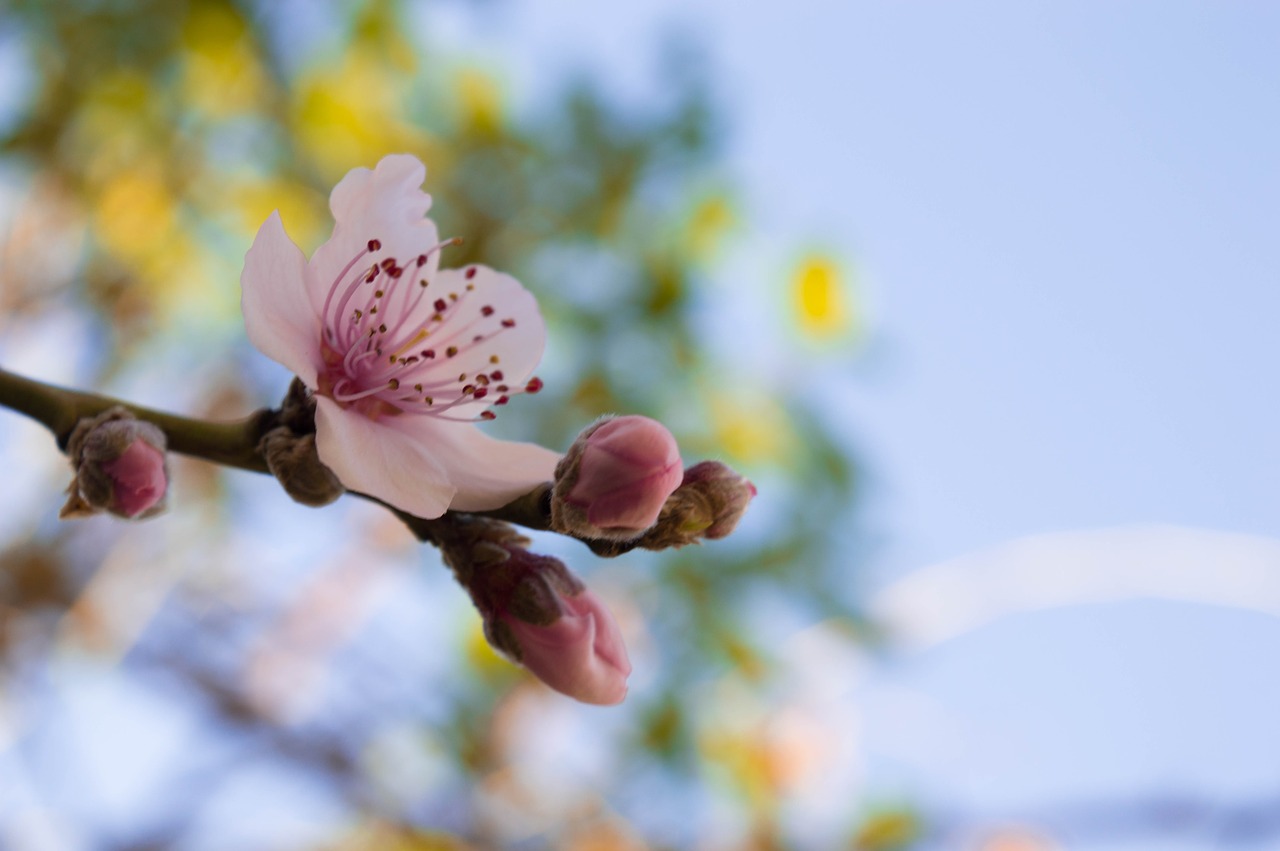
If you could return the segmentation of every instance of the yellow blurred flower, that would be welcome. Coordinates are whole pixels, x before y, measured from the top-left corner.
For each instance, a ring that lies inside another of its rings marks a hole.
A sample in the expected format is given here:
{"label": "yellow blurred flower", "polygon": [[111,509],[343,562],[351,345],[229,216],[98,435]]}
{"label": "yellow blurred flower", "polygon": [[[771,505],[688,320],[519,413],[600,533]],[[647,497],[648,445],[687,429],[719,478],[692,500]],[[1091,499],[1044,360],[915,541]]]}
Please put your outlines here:
{"label": "yellow blurred flower", "polygon": [[919,817],[911,810],[895,808],[882,810],[871,814],[862,824],[857,831],[852,845],[860,851],[893,851],[907,848],[920,836],[922,829]]}
{"label": "yellow blurred flower", "polygon": [[225,195],[237,226],[250,238],[274,210],[278,209],[288,234],[309,254],[325,237],[331,221],[325,196],[306,184],[276,177],[244,183]]}
{"label": "yellow blurred flower", "polygon": [[357,164],[371,166],[389,152],[402,151],[420,152],[431,143],[428,135],[407,120],[405,108],[405,89],[402,76],[372,49],[359,47],[350,51],[337,63],[314,69],[302,76],[296,89],[298,94],[293,108],[299,142],[328,178],[336,179]]}
{"label": "yellow blurred flower", "polygon": [[503,110],[502,105],[502,96],[498,83],[490,76],[476,69],[465,69],[457,74],[455,89],[460,118],[464,125],[484,133],[493,133],[501,126]]}
{"label": "yellow blurred flower", "polygon": [[162,321],[187,319],[202,322],[232,318],[237,313],[238,295],[233,288],[219,285],[232,273],[222,259],[212,254],[182,226],[179,200],[156,166],[144,166],[122,170],[105,181],[98,192],[90,198],[94,233],[103,249],[129,271],[142,296]]}
{"label": "yellow blurred flower", "polygon": [[794,431],[785,410],[774,400],[761,394],[734,395],[712,392],[709,397],[711,445],[728,460],[740,462],[747,466],[779,462],[789,453]]}
{"label": "yellow blurred flower", "polygon": [[200,2],[191,8],[182,31],[183,46],[181,84],[184,101],[214,117],[222,117],[251,109],[258,105],[266,83],[266,78],[250,37],[247,24],[239,12],[227,4],[215,2]]}
{"label": "yellow blurred flower", "polygon": [[139,261],[172,238],[175,225],[175,201],[166,183],[155,168],[141,167],[119,172],[107,180],[94,201],[94,221],[99,239],[108,250],[126,260]]}
{"label": "yellow blurred flower", "polygon": [[737,222],[737,215],[727,196],[717,194],[703,199],[696,204],[689,218],[684,234],[690,254],[697,260],[706,260],[713,256],[730,230]]}
{"label": "yellow blurred flower", "polygon": [[853,330],[854,323],[845,274],[837,262],[829,256],[813,254],[800,261],[791,278],[790,290],[794,314],[801,330],[805,335],[828,338],[843,335]]}
{"label": "yellow blurred flower", "polygon": [[147,77],[133,70],[119,70],[105,74],[86,89],[72,121],[65,147],[71,167],[80,172],[91,187],[99,187],[117,177],[122,170],[147,165],[153,167],[159,155],[161,119],[155,114],[154,91]]}

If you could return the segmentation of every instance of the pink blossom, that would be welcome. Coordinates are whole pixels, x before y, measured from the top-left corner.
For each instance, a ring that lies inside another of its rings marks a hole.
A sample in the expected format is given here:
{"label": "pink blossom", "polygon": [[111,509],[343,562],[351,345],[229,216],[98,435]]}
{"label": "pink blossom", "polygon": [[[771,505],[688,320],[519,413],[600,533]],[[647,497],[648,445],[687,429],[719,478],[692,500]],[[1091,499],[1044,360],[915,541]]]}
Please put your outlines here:
{"label": "pink blossom", "polygon": [[583,443],[576,481],[566,496],[566,503],[585,511],[589,523],[596,527],[640,533],[654,524],[668,496],[680,485],[683,475],[679,451],[675,439],[661,423],[647,417],[632,415],[609,420],[587,434]]}
{"label": "pink blossom", "polygon": [[537,391],[542,382],[530,376],[545,347],[545,328],[534,298],[514,278],[481,266],[439,270],[440,243],[434,222],[424,217],[432,201],[421,189],[426,167],[412,155],[387,156],[372,170],[360,168],[350,171],[330,194],[334,233],[308,260],[285,233],[278,211],[266,220],[247,255],[242,276],[242,305],[248,336],[258,349],[294,372],[316,395],[316,444],[320,458],[349,490],[365,493],[420,517],[437,517],[448,509],[475,510],[497,508],[552,477],[558,454],[532,444],[497,440],[482,433],[474,423],[494,417],[490,405],[504,405],[516,394]]}
{"label": "pink blossom", "polygon": [[100,462],[100,468],[111,481],[113,492],[111,510],[127,518],[132,518],[154,507],[163,500],[167,489],[167,479],[164,453],[144,440],[140,438],[134,440],[115,460]]}
{"label": "pink blossom", "polygon": [[499,615],[509,628],[519,646],[521,663],[550,687],[582,702],[600,705],[616,705],[627,695],[627,681],[631,668],[620,630],[611,613],[593,592],[584,588],[574,595],[556,594],[560,615],[546,626],[535,625],[506,614]]}

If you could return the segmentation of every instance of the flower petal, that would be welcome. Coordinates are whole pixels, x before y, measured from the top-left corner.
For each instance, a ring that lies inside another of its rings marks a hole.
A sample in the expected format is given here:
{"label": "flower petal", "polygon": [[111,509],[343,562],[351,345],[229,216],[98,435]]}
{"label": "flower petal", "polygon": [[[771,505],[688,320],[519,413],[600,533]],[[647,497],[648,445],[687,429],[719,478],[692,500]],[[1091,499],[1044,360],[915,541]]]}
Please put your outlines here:
{"label": "flower petal", "polygon": [[427,288],[427,294],[459,295],[458,301],[450,307],[446,322],[433,338],[436,349],[447,344],[440,335],[457,336],[459,345],[466,346],[474,342],[471,331],[484,332],[487,339],[463,351],[456,361],[461,369],[471,373],[492,369],[490,357],[495,354],[509,384],[519,384],[529,377],[542,357],[546,342],[546,328],[535,297],[513,277],[484,266],[471,266],[463,269],[445,269],[437,273],[436,282]]}
{"label": "flower petal", "polygon": [[306,262],[302,252],[285,232],[277,210],[263,224],[246,256],[241,278],[242,290],[242,309],[249,339],[259,351],[290,369],[309,386],[316,387],[317,372],[322,363],[320,319],[307,291]]}
{"label": "flower petal", "polygon": [[414,327],[426,324],[434,310],[434,299],[442,299],[448,304],[443,314],[445,321],[430,334],[429,345],[440,353],[455,344],[460,352],[448,360],[448,372],[473,376],[499,371],[503,378],[491,381],[484,400],[457,405],[450,413],[457,418],[476,418],[504,393],[496,389],[496,384],[504,384],[520,392],[540,360],[546,344],[546,327],[534,296],[512,277],[483,266],[441,270],[425,291],[425,295],[410,321]]}
{"label": "flower petal", "polygon": [[421,434],[406,426],[419,426],[426,418],[403,416],[388,416],[375,421],[354,409],[344,409],[328,397],[316,396],[316,444],[320,459],[335,473],[346,488],[372,496],[418,517],[433,518],[442,515],[449,507],[454,491],[449,475],[438,461],[439,449],[429,441],[424,441]]}
{"label": "flower petal", "polygon": [[[383,246],[370,261],[392,258],[415,280],[433,278],[439,263],[439,251],[430,251],[440,242],[435,223],[424,217],[431,204],[431,197],[421,190],[427,168],[414,156],[401,154],[384,157],[373,170],[362,168],[353,169],[336,186],[330,196],[330,207],[335,220],[332,237],[313,254],[309,267],[313,284],[312,297],[318,301],[317,310],[322,309],[324,298],[345,266],[365,250],[370,240],[378,239]],[[418,267],[415,261],[418,256],[429,252],[425,266]]]}
{"label": "flower petal", "polygon": [[[536,444],[501,440],[486,435],[476,427],[458,423],[434,424],[429,449],[442,466],[448,479],[457,488],[449,508],[462,511],[476,511],[498,508],[527,493],[540,484],[552,481],[559,454]],[[427,418],[414,417],[420,422],[429,423]]]}

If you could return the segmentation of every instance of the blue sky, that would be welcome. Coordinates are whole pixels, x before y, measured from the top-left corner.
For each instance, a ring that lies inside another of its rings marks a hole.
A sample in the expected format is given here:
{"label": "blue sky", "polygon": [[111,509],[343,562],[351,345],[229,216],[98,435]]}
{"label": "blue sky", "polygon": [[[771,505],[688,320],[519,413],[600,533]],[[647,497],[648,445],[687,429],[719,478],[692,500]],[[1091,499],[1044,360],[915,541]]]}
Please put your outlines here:
{"label": "blue sky", "polygon": [[684,4],[657,1],[627,5],[501,3],[457,31],[481,55],[512,67],[512,87],[530,97],[569,67],[592,67],[622,91],[652,94],[653,47],[660,34],[680,25],[703,40],[730,116],[730,167],[745,181],[750,229],[724,272],[765,292],[781,283],[787,260],[809,244],[831,247],[854,264],[875,325],[869,349],[825,364],[843,388],[832,408],[870,458],[871,500],[891,541],[879,568],[887,575],[1022,534],[1131,522],[1161,521],[1267,534],[1279,534],[1280,431],[1275,430],[1280,302],[1280,52],[1280,7],[1258,3],[900,3]]}
{"label": "blue sky", "polygon": [[[452,18],[453,34],[512,70],[512,88],[531,99],[562,70],[587,66],[621,90],[652,96],[653,44],[675,22],[701,37],[731,117],[730,166],[744,182],[750,227],[721,274],[768,296],[798,250],[820,244],[852,262],[874,333],[857,353],[773,348],[762,359],[789,370],[806,356],[820,358],[821,380],[835,383],[830,412],[867,458],[867,521],[888,539],[862,583],[871,590],[928,565],[1026,535],[1140,523],[1162,523],[1280,538],[1280,332],[1280,5],[1242,2],[967,2],[742,4],[654,2],[630,5],[498,3],[476,19]],[[1138,600],[1005,617],[958,639],[896,660],[849,704],[865,719],[872,784],[947,806],[996,813],[1103,798],[1173,793],[1229,802],[1275,789],[1280,746],[1272,724],[1278,695],[1258,678],[1256,661],[1280,652],[1280,624],[1272,617],[1216,606]],[[1106,847],[1174,847],[1168,835]],[[1216,847],[1212,834],[1186,836],[1178,848]],[[1225,558],[1243,540],[1206,536]],[[769,297],[748,318],[767,322]]]}

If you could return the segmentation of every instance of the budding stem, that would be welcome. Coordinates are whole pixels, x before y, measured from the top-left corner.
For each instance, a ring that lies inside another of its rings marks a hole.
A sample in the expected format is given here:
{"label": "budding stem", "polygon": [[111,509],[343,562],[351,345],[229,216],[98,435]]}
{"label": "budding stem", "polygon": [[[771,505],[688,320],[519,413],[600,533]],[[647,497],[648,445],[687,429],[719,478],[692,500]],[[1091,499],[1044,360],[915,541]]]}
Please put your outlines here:
{"label": "budding stem", "polygon": [[[54,436],[60,449],[64,450],[75,426],[83,419],[93,417],[113,407],[121,406],[138,418],[154,424],[165,433],[169,450],[225,466],[266,474],[271,473],[258,448],[264,435],[278,424],[278,412],[264,408],[239,421],[217,422],[185,417],[136,405],[110,397],[61,387],[25,377],[0,368],[0,407],[7,407],[44,425]],[[505,520],[539,530],[548,530],[549,512],[543,506],[548,485],[540,485],[530,493],[501,508],[479,513],[491,518]],[[435,543],[448,531],[451,520],[449,516],[432,520],[415,517],[367,495],[355,493],[392,510],[421,541]]]}
{"label": "budding stem", "polygon": [[215,422],[189,418],[150,409],[108,397],[60,387],[31,379],[0,369],[0,404],[39,422],[52,432],[60,448],[64,449],[72,431],[81,419],[95,416],[114,406],[122,406],[141,419],[151,422],[165,432],[169,450],[227,466],[262,473],[268,472],[265,461],[256,450],[263,434],[269,429],[272,412],[261,410],[244,419],[231,422]]}

